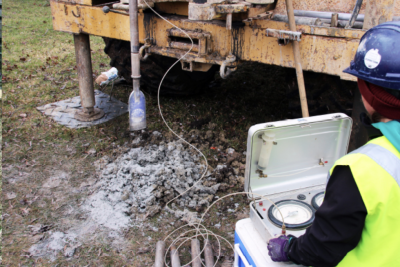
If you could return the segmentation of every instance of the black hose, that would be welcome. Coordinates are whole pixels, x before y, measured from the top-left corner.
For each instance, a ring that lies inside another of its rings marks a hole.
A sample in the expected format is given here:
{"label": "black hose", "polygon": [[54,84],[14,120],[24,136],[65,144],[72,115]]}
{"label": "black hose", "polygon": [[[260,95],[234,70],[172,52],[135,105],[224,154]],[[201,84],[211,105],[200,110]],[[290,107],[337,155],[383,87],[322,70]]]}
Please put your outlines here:
{"label": "black hose", "polygon": [[359,13],[361,8],[361,6],[363,2],[363,0],[357,0],[356,4],[353,11],[350,19],[345,28],[352,28]]}

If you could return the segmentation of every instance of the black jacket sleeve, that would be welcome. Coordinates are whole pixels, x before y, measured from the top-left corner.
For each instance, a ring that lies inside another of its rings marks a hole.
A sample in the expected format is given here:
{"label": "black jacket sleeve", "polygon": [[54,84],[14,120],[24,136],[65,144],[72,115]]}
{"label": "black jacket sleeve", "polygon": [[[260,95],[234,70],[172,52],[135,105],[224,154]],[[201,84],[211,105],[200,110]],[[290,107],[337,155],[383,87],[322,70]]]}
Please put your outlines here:
{"label": "black jacket sleeve", "polygon": [[323,203],[316,213],[314,222],[306,231],[306,233],[298,238],[291,239],[288,249],[288,256],[294,263],[299,264],[318,267],[335,266],[341,261],[350,250],[354,249],[360,240],[364,225],[367,211],[349,166],[336,166],[328,182]]}

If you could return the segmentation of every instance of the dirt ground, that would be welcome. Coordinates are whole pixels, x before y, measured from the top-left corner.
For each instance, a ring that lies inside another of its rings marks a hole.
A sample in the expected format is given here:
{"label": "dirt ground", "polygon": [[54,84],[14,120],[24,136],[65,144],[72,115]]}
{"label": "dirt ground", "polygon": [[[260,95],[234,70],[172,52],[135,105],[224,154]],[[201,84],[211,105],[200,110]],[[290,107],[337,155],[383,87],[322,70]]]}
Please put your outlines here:
{"label": "dirt ground", "polygon": [[[88,215],[81,207],[96,190],[95,184],[100,177],[94,163],[105,156],[115,159],[130,148],[149,145],[152,140],[148,137],[155,131],[161,132],[166,140],[174,140],[159,117],[156,97],[146,92],[146,88],[142,88],[146,96],[148,129],[133,137],[128,130],[128,114],[121,116],[107,123],[83,129],[69,129],[56,123],[36,110],[36,107],[78,95],[78,87],[72,38],[69,34],[52,31],[50,9],[47,1],[17,1],[3,3],[3,66],[2,189],[2,265],[7,266],[152,266],[154,262],[155,243],[185,223],[164,210],[152,217],[139,218],[133,226],[121,231],[110,230],[88,220]],[[226,81],[218,77],[199,95],[181,98],[162,97],[160,101],[164,116],[173,129],[188,139],[192,130],[197,130],[202,138],[197,144],[208,160],[213,169],[220,163],[230,165],[226,150],[232,147],[239,155],[236,160],[242,166],[245,162],[247,131],[252,124],[300,117],[295,70],[246,62]],[[351,113],[352,95],[356,86],[352,83],[342,82],[339,78],[312,73],[305,73],[311,115],[339,112]],[[204,225],[233,243],[235,221],[249,216],[247,197],[235,196],[218,204],[205,219]],[[109,58],[102,52],[103,46],[101,38],[91,37],[93,69],[95,76],[108,69]],[[242,168],[234,185],[223,187],[217,194],[220,198],[228,193],[244,191]],[[118,84],[114,89],[115,97],[126,103],[132,87],[126,84]],[[55,233],[71,240],[54,253],[47,248],[61,244],[52,242]],[[180,251],[182,262],[189,262],[189,248],[186,244]],[[222,256],[231,257],[232,252],[228,244],[222,244]],[[41,246],[42,255],[33,253],[32,248]],[[132,142],[139,135],[142,141],[138,143]],[[225,137],[223,143],[219,138],[222,133]],[[110,86],[102,90],[109,94]],[[219,178],[227,184],[226,177]]]}

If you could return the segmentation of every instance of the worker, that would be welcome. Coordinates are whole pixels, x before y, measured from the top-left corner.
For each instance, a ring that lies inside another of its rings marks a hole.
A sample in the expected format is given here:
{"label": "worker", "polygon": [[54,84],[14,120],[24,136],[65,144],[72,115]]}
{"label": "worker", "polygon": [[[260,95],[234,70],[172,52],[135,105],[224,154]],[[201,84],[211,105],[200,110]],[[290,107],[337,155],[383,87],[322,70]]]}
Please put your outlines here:
{"label": "worker", "polygon": [[382,136],[373,139],[365,145],[336,161],[329,174],[323,203],[315,214],[315,220],[302,236],[298,237],[282,235],[269,241],[268,246],[269,254],[273,261],[289,261],[307,266],[346,266],[357,267],[400,266],[400,22],[387,22],[374,27],[367,31],[361,39],[353,61],[349,67],[343,72],[356,76],[358,80],[358,87],[362,96],[362,100],[372,122],[372,126],[380,130]]}

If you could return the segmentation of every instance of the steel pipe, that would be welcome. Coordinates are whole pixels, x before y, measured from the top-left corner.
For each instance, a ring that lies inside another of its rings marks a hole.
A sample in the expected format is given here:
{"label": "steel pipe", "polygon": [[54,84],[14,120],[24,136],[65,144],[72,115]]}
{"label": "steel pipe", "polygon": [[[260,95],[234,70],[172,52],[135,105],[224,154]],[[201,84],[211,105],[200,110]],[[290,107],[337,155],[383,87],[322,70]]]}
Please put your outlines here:
{"label": "steel pipe", "polygon": [[[320,18],[303,17],[297,16],[295,18],[295,23],[301,25],[310,25],[321,26],[322,24],[322,22]],[[278,21],[289,22],[288,17],[287,15],[283,15],[275,14],[272,19],[276,21]]]}
{"label": "steel pipe", "polygon": [[131,131],[135,131],[145,129],[147,125],[146,122],[146,114],[145,99],[144,95],[140,90],[140,57],[139,53],[140,47],[139,43],[138,20],[138,7],[137,0],[129,0],[129,8],[130,30],[131,62],[133,90],[129,98],[129,122]]}
{"label": "steel pipe", "polygon": [[104,116],[104,112],[100,109],[94,108],[95,104],[94,87],[93,82],[93,78],[91,56],[89,35],[85,34],[73,34],[74,38],[75,52],[77,67],[79,86],[79,90],[81,101],[82,109],[76,112],[74,118],[80,121],[93,121],[98,119]]}
{"label": "steel pipe", "polygon": [[[312,18],[306,17],[297,17],[296,15],[295,19],[296,25],[300,25],[321,26],[325,26],[325,24],[331,24],[331,19]],[[271,20],[277,21],[288,22],[288,17],[285,15],[274,15],[273,19]],[[358,29],[362,29],[363,25],[363,22],[355,22],[352,28]],[[344,28],[348,22],[348,21],[343,20],[339,20],[338,23],[338,27]],[[396,19],[394,17],[393,21]]]}
{"label": "steel pipe", "polygon": [[355,22],[355,21],[359,14],[363,0],[357,0],[356,3],[356,4],[349,20],[345,28],[352,28]]}
{"label": "steel pipe", "polygon": [[[336,13],[334,12],[326,12],[314,11],[298,10],[294,10],[294,15],[296,16],[307,17],[311,17],[327,19],[331,19],[333,13]],[[348,21],[351,17],[352,14],[348,13],[338,13],[338,19],[341,20],[346,20]],[[355,20],[358,21],[362,21],[364,20],[364,16],[363,14],[359,14],[356,18]]]}
{"label": "steel pipe", "polygon": [[89,35],[85,34],[74,34],[74,40],[76,60],[77,66],[80,96],[81,98],[81,106],[85,108],[93,108],[95,104],[94,89],[93,83],[92,68],[90,46]]}

